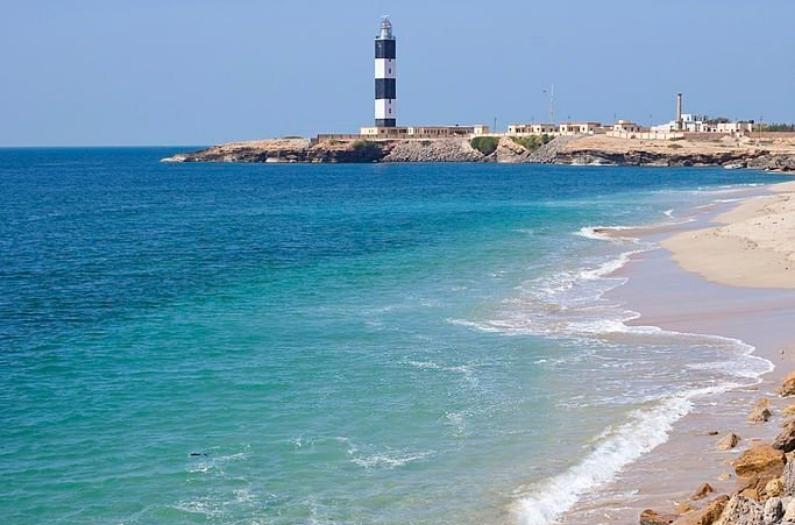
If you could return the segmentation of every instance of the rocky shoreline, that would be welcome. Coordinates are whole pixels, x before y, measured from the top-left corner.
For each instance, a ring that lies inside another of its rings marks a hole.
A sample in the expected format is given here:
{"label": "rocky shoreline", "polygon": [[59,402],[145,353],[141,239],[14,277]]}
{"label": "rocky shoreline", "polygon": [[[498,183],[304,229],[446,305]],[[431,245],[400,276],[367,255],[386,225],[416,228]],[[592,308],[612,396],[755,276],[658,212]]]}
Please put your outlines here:
{"label": "rocky shoreline", "polygon": [[628,166],[720,166],[728,168],[764,169],[787,172],[795,170],[795,137],[770,138],[755,140],[745,137],[699,138],[671,141],[627,139],[599,135],[558,137],[534,151],[511,137],[496,137],[496,148],[486,153],[474,148],[468,138],[371,140],[315,140],[291,138],[228,143],[193,152],[178,154],[162,160],[168,162],[304,163],[484,162]]}
{"label": "rocky shoreline", "polygon": [[[688,499],[677,502],[673,509],[646,509],[640,513],[639,525],[795,525],[795,403],[781,410],[781,428],[771,442],[752,439],[746,449],[731,463],[736,481],[736,490],[726,494],[718,494],[709,482],[698,485]],[[760,398],[752,407],[748,416],[749,423],[761,425],[770,424],[776,418],[768,398]],[[729,451],[741,445],[744,439],[731,431],[717,438],[718,432],[709,432],[717,437],[715,449]],[[795,372],[788,375],[778,389],[777,394],[786,398],[795,396]]]}

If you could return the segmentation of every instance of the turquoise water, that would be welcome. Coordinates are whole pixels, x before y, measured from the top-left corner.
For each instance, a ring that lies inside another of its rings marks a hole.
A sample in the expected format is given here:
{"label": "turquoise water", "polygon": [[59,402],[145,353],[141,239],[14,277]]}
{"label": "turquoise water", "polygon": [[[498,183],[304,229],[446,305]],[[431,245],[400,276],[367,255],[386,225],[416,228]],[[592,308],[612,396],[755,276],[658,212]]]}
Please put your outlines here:
{"label": "turquoise water", "polygon": [[[323,524],[540,523],[551,519],[661,440],[699,391],[757,374],[763,366],[734,343],[624,329],[628,313],[600,296],[622,282],[607,273],[644,245],[598,241],[582,227],[676,220],[678,209],[731,196],[734,185],[774,182],[775,177],[751,171],[478,165],[169,165],[157,163],[172,149],[0,150],[0,514],[6,524]],[[730,368],[700,364],[727,362],[727,351],[735,360]]]}

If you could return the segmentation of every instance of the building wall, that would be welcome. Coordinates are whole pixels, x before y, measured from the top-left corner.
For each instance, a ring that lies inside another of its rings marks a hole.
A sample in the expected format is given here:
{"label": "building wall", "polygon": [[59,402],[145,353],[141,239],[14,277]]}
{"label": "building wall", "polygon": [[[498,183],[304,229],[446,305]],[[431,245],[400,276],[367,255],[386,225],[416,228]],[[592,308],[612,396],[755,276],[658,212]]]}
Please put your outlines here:
{"label": "building wall", "polygon": [[626,139],[651,140],[665,140],[680,139],[685,137],[685,134],[681,132],[648,132],[646,131],[636,132],[613,130],[608,132],[607,131],[607,136]]}

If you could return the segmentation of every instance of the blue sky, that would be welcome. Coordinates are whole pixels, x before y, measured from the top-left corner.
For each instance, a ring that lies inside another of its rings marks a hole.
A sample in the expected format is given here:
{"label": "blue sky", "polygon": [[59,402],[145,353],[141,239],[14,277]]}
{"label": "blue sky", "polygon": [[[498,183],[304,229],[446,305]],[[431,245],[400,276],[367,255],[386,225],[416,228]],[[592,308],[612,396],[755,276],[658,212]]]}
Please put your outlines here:
{"label": "blue sky", "polygon": [[459,0],[325,0],[282,1],[258,0],[0,0],[0,145],[86,145],[207,144],[231,140],[336,131],[353,131],[372,122],[373,90],[372,42],[381,14],[391,14],[398,40],[398,114],[400,124],[499,123],[546,120],[548,100],[542,91],[555,82],[557,118],[610,121],[615,116],[645,123],[672,119],[675,91],[685,92],[685,112],[779,121],[795,121],[795,3],[791,0],[576,0],[563,1],[505,0],[498,2]]}

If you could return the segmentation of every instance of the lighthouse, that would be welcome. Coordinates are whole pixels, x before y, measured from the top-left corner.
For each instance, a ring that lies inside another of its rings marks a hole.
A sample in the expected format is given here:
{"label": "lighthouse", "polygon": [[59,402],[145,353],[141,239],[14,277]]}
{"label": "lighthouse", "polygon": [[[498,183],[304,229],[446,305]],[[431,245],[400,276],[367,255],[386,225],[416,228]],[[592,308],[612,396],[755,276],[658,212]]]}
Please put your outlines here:
{"label": "lighthouse", "polygon": [[396,127],[396,41],[392,31],[392,25],[388,17],[382,17],[379,35],[375,38],[375,127]]}

